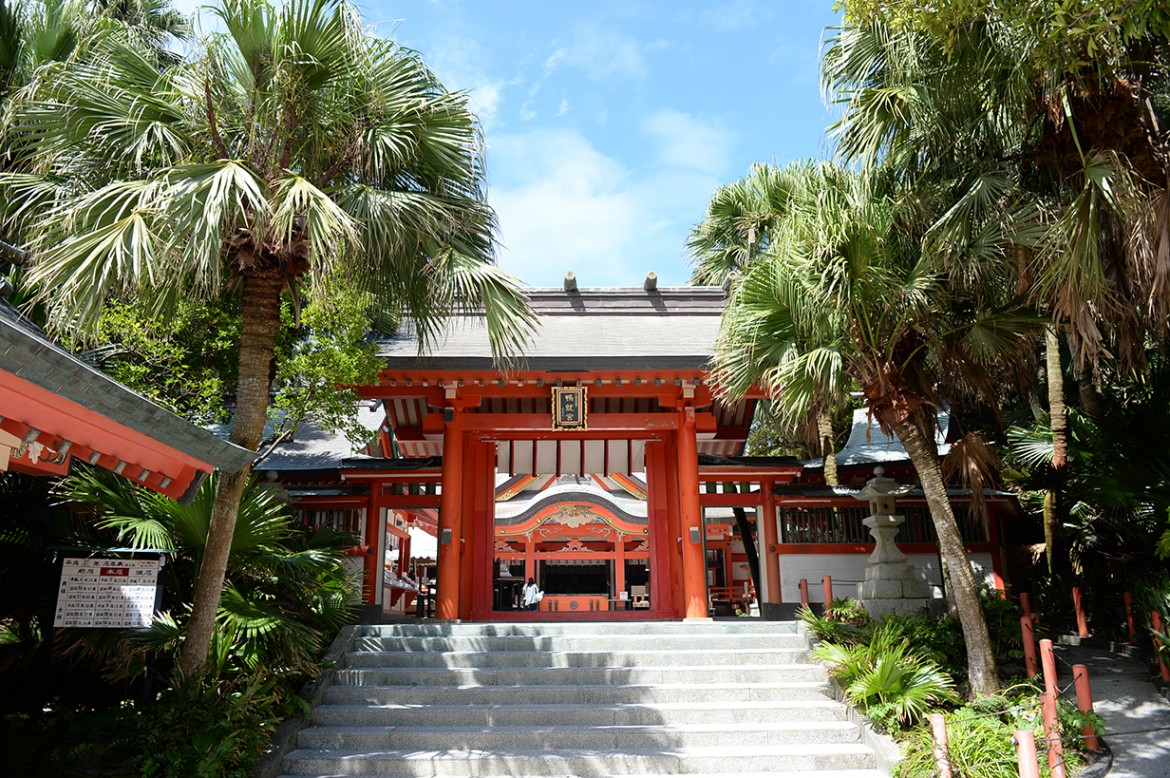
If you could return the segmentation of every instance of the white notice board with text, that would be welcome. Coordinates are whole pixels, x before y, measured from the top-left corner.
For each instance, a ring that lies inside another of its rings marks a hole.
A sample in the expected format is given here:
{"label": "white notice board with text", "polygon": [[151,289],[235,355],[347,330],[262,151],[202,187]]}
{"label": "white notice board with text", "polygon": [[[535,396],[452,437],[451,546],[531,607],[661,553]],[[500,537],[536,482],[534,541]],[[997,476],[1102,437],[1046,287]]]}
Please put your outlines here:
{"label": "white notice board with text", "polygon": [[55,627],[122,628],[148,627],[151,623],[155,609],[161,559],[143,560],[74,558],[65,558],[63,564],[54,623]]}

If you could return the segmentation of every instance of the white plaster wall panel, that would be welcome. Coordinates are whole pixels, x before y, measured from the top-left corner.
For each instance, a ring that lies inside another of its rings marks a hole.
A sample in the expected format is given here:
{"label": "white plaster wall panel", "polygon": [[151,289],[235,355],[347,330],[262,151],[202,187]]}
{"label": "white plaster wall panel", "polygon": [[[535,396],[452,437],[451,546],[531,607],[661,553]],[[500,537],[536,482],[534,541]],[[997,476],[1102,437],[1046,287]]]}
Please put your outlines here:
{"label": "white plaster wall panel", "polygon": [[[810,602],[824,602],[822,580],[825,575],[832,576],[833,598],[851,597],[856,599],[859,584],[863,581],[868,554],[789,554],[780,556],[782,602],[800,602],[799,579],[808,579]],[[938,557],[934,554],[908,554],[907,559],[919,578],[930,586],[933,598],[941,598],[941,577],[938,567]],[[981,552],[970,555],[971,566],[977,583],[994,584],[991,553]]]}

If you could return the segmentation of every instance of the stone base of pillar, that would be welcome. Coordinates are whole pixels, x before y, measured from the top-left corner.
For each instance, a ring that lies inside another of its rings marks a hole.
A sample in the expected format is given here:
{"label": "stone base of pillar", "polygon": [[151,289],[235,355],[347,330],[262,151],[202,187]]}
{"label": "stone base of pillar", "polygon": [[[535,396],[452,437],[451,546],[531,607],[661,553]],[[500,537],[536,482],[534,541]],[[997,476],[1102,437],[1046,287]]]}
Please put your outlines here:
{"label": "stone base of pillar", "polygon": [[859,600],[873,618],[890,612],[900,615],[911,615],[926,612],[931,606],[930,590],[926,583],[915,576],[905,557],[896,546],[894,538],[904,518],[897,516],[871,516],[862,523],[869,527],[876,542],[875,551],[870,555],[865,573],[865,579],[859,588]]}

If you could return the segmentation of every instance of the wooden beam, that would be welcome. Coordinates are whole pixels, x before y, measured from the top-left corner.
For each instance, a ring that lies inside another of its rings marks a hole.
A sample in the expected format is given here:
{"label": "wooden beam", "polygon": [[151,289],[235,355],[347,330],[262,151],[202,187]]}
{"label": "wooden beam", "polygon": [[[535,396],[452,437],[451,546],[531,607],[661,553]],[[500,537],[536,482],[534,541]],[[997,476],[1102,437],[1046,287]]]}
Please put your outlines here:
{"label": "wooden beam", "polygon": [[[563,439],[587,439],[601,437],[655,438],[655,434],[679,429],[679,414],[674,412],[658,413],[595,413],[588,416],[588,430],[555,431],[551,426],[551,416],[544,414],[476,413],[464,415],[463,422],[466,431],[491,434],[484,439],[495,439],[520,435],[526,437],[543,437]],[[704,432],[714,432],[717,426],[714,415],[710,413],[697,413],[695,422],[696,430]],[[431,423],[429,415],[423,431],[428,431]]]}

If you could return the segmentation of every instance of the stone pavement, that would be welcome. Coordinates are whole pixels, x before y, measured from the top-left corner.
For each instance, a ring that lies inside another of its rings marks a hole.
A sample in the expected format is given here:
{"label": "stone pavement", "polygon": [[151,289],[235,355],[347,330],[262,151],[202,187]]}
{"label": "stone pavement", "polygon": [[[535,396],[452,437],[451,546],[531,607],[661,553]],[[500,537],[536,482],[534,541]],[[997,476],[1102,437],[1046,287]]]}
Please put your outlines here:
{"label": "stone pavement", "polygon": [[[1072,680],[1071,665],[1082,664],[1088,666],[1095,711],[1105,719],[1106,727],[1104,737],[1113,754],[1113,768],[1108,774],[1110,778],[1170,778],[1170,704],[1151,680],[1154,676],[1150,666],[1143,660],[1088,646],[1056,645],[1056,652],[1061,689]],[[1075,699],[1075,692],[1070,688],[1065,694]]]}

